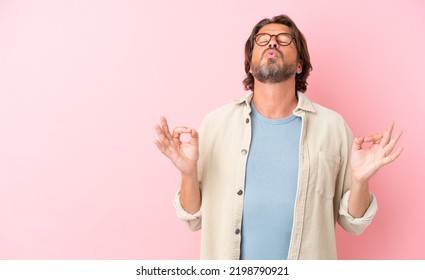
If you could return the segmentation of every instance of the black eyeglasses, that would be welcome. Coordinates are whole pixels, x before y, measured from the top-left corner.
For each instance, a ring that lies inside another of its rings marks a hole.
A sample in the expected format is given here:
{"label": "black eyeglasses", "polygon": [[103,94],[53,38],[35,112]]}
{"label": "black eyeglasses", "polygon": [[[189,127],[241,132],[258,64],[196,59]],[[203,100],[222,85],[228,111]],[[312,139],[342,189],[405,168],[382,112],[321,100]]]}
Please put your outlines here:
{"label": "black eyeglasses", "polygon": [[282,46],[288,46],[293,41],[294,37],[292,34],[286,33],[281,33],[276,35],[272,35],[267,33],[260,33],[256,35],[255,35],[254,39],[257,45],[262,46],[264,46],[268,44],[273,36],[277,37],[276,38],[277,43]]}

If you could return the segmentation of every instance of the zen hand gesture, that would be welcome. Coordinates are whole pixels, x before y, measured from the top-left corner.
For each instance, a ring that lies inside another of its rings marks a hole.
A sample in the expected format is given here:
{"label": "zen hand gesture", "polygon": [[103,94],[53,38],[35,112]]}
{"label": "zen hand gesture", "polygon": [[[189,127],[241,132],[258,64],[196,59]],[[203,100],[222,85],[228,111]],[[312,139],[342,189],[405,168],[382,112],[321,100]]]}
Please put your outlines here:
{"label": "zen hand gesture", "polygon": [[[175,127],[172,134],[170,133],[166,118],[161,116],[161,125],[156,125],[155,127],[159,140],[156,140],[155,143],[160,151],[171,160],[174,165],[185,175],[194,175],[197,169],[197,162],[199,157],[198,146],[198,133],[193,129],[185,127]],[[180,138],[182,134],[190,134],[190,139],[186,142],[182,142]]]}
{"label": "zen hand gesture", "polygon": [[[402,152],[402,148],[398,148],[394,151],[395,146],[402,134],[402,132],[398,132],[393,138],[392,135],[394,123],[391,123],[390,127],[382,134],[378,134],[366,137],[356,137],[353,144],[351,158],[351,162],[353,174],[353,179],[359,182],[367,182],[381,167],[394,161]],[[370,143],[371,145],[365,148],[361,146],[366,143]]]}

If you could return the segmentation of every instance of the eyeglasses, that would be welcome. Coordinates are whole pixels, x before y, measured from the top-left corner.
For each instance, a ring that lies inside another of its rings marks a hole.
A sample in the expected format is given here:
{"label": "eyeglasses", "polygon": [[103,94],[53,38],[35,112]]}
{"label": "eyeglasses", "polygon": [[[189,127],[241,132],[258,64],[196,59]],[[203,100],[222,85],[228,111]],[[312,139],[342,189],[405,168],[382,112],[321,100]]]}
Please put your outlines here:
{"label": "eyeglasses", "polygon": [[257,45],[261,46],[265,46],[266,45],[270,42],[272,37],[275,36],[276,38],[277,43],[282,46],[288,46],[293,41],[294,37],[292,34],[286,33],[281,33],[276,35],[272,35],[267,33],[260,33],[256,35],[255,35],[254,39]]}

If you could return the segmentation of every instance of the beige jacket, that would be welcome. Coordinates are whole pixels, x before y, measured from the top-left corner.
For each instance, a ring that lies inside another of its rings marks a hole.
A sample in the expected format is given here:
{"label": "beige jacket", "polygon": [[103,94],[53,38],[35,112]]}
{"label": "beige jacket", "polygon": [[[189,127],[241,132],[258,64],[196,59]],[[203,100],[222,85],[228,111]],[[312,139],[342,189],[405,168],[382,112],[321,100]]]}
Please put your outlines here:
{"label": "beige jacket", "polygon": [[[298,92],[299,102],[293,113],[302,118],[302,125],[300,142],[298,186],[295,205],[292,231],[288,259],[336,259],[335,223],[337,222],[347,231],[359,235],[370,224],[378,208],[375,197],[371,194],[371,203],[363,218],[354,218],[348,214],[348,200],[351,181],[350,155],[353,137],[350,130],[341,116],[335,112],[308,100],[303,93]],[[193,231],[202,228],[201,259],[240,259],[241,230],[246,166],[251,141],[250,104],[253,93],[213,111],[206,116],[199,129],[199,147],[198,176],[202,193],[202,201],[201,210],[194,214],[186,213],[180,203],[179,192],[175,195],[174,202],[178,217],[187,222]]]}

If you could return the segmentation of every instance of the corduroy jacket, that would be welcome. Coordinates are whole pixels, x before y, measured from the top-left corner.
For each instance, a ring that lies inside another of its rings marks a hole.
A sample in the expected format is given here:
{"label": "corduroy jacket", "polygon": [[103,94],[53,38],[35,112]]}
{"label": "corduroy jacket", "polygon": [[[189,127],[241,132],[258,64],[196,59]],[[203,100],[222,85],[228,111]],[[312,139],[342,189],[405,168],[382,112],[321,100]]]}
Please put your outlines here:
{"label": "corduroy jacket", "polygon": [[[292,113],[302,118],[302,125],[300,141],[298,182],[288,259],[336,259],[335,225],[337,221],[347,231],[359,235],[370,224],[378,208],[376,198],[370,192],[371,202],[363,217],[354,219],[348,212],[348,199],[352,182],[350,162],[351,147],[353,142],[352,133],[344,120],[338,113],[312,102],[302,92],[298,92],[298,104]],[[254,93],[250,93],[243,98],[216,109],[205,117],[199,129],[199,148],[198,175],[202,196],[201,210],[197,213],[189,214],[180,205],[179,190],[173,200],[179,218],[186,221],[192,230],[202,229],[201,238],[201,259],[239,259],[240,255],[242,213],[243,209],[245,176],[247,159],[250,147],[251,133],[250,104]]]}

